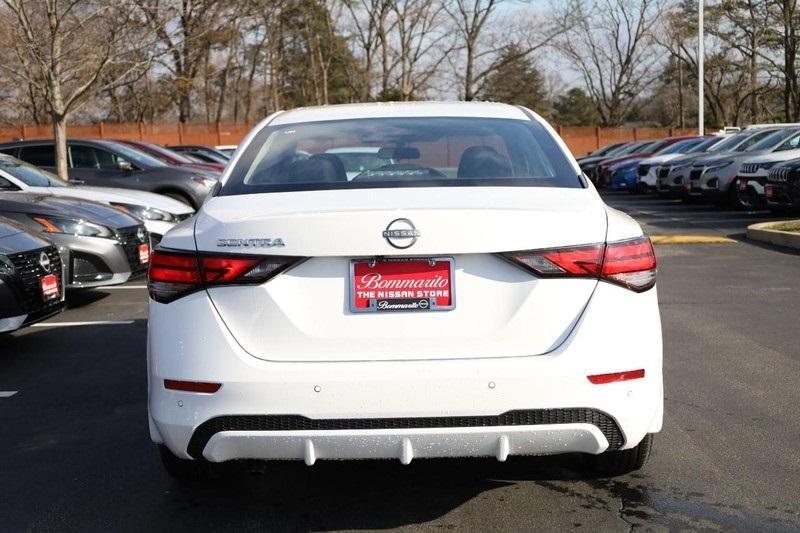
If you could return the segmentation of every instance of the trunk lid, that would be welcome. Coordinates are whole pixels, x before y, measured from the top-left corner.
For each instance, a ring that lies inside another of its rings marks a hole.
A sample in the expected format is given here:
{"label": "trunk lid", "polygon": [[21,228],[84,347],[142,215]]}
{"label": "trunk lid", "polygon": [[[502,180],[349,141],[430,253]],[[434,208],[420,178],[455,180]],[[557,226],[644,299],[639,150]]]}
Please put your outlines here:
{"label": "trunk lid", "polygon": [[[299,256],[311,258],[262,285],[217,287],[207,290],[223,321],[241,346],[252,355],[266,360],[301,361],[436,359],[537,355],[553,350],[566,338],[589,300],[597,281],[592,279],[540,279],[497,256],[496,252],[561,247],[603,242],[606,235],[606,211],[595,193],[588,189],[453,187],[445,188],[372,189],[281,193],[216,197],[206,203],[197,218],[195,229],[198,251]],[[351,258],[398,257],[452,257],[455,261],[453,285],[455,308],[449,311],[353,313],[350,309]],[[410,220],[419,233],[417,241],[407,249],[393,248],[382,234],[390,223],[401,218]],[[284,247],[218,246],[220,241],[244,244],[256,243],[280,238]]]}

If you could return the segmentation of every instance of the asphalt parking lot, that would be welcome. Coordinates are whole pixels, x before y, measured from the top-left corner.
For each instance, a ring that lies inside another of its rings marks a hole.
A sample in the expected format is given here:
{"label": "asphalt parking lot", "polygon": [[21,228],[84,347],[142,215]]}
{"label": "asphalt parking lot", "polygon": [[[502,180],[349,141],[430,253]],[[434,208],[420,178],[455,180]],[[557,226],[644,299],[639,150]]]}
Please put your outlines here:
{"label": "asphalt parking lot", "polygon": [[[624,531],[636,526],[648,530],[752,530],[791,531],[800,529],[800,419],[796,416],[800,398],[800,351],[797,328],[800,311],[800,255],[743,240],[745,224],[770,219],[767,213],[722,212],[709,207],[676,205],[675,201],[621,194],[607,196],[609,203],[634,215],[651,234],[689,233],[734,236],[733,244],[659,246],[659,287],[665,346],[666,415],[664,431],[657,436],[650,464],[637,474],[610,480],[587,479],[576,467],[579,457],[460,460],[416,461],[404,468],[399,462],[320,462],[309,468],[300,463],[271,463],[205,486],[186,487],[174,483],[163,471],[147,433],[145,383],[146,291],[142,282],[70,295],[70,310],[50,321],[0,339],[0,530],[38,530],[349,530],[358,529]],[[608,335],[626,335],[626,316],[619,316],[619,328]]]}

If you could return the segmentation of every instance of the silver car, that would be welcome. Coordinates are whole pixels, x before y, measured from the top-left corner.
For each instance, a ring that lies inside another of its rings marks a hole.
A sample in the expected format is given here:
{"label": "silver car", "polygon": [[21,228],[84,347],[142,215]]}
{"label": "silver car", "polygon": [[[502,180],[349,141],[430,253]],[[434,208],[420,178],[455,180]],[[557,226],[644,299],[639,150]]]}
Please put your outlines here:
{"label": "silver car", "polygon": [[12,193],[0,193],[0,214],[19,223],[57,245],[66,270],[65,283],[66,288],[85,288],[119,284],[146,274],[149,263],[150,246],[147,232],[142,222],[115,208],[95,202],[34,194],[16,192]]}

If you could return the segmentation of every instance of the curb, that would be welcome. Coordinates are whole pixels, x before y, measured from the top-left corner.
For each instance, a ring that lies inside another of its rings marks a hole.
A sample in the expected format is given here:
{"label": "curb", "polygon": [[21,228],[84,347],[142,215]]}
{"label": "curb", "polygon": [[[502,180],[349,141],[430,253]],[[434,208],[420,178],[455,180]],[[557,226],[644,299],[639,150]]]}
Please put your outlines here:
{"label": "curb", "polygon": [[650,235],[651,240],[654,245],[677,244],[723,244],[736,243],[736,240],[722,236],[694,235]]}
{"label": "curb", "polygon": [[746,234],[748,239],[764,242],[784,247],[796,249],[800,249],[800,233],[771,229],[775,222],[756,223],[748,226]]}

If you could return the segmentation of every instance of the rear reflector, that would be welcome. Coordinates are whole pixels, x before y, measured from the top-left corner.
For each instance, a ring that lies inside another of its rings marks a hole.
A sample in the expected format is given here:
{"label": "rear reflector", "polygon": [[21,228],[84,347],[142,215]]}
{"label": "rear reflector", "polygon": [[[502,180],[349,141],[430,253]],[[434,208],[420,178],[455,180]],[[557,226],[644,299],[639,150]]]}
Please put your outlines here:
{"label": "rear reflector", "polygon": [[156,250],[151,253],[148,282],[150,296],[156,301],[166,303],[205,287],[229,284],[246,284],[263,283],[304,259],[299,257],[223,255],[198,255],[188,252],[173,252]]}
{"label": "rear reflector", "polygon": [[221,383],[200,382],[184,381],[165,379],[164,384],[165,388],[171,390],[175,390],[188,392],[207,393],[216,393],[221,387]]}
{"label": "rear reflector", "polygon": [[656,259],[650,239],[646,236],[630,240],[558,249],[536,250],[505,253],[502,256],[541,277],[582,277],[599,278],[625,287],[638,292],[646,291],[655,284],[656,274]]}
{"label": "rear reflector", "polygon": [[604,384],[645,378],[645,369],[638,369],[636,370],[632,370],[621,372],[593,375],[587,376],[588,380],[593,384]]}

